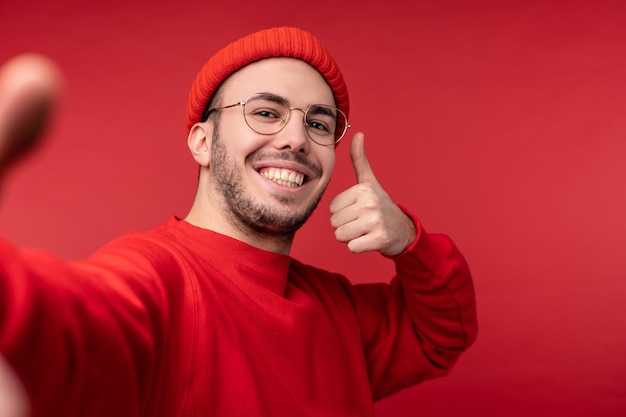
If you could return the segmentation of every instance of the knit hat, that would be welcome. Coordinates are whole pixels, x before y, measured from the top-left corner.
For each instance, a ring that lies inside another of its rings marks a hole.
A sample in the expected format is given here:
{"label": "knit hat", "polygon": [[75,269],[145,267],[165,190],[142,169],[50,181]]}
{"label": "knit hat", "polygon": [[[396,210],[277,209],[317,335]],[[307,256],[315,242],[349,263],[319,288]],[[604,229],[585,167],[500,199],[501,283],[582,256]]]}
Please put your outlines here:
{"label": "knit hat", "polygon": [[263,30],[246,36],[226,46],[210,58],[197,75],[190,92],[187,109],[187,127],[188,131],[196,122],[200,122],[206,107],[212,97],[223,81],[233,73],[245,66],[256,61],[273,57],[291,57],[303,60],[315,68],[324,78],[332,90],[337,107],[349,116],[349,100],[347,88],[338,66],[324,45],[313,35],[300,29],[291,27],[279,27]]}

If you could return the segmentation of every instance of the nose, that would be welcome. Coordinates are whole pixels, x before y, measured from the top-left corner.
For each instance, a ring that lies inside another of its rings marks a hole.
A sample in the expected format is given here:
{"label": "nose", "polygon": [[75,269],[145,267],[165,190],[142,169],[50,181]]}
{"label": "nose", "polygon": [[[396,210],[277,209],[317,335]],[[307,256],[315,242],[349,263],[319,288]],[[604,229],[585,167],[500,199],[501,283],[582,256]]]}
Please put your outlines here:
{"label": "nose", "polygon": [[[290,111],[285,121],[282,129],[276,134],[275,142],[276,148],[283,150],[288,149],[293,152],[308,153],[310,149],[310,143],[306,131],[306,127],[304,123],[304,117],[305,111],[299,108],[290,108]],[[294,110],[299,111],[302,115],[296,112],[294,115]]]}

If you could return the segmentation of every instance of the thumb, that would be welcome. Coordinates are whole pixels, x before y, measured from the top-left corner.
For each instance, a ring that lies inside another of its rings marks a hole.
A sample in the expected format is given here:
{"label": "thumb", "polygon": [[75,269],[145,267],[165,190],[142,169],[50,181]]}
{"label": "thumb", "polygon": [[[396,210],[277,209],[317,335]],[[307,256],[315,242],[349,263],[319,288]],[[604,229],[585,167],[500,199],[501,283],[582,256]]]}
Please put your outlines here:
{"label": "thumb", "polygon": [[350,154],[356,178],[357,183],[372,182],[376,182],[376,178],[366,157],[364,145],[364,134],[360,132],[354,135],[351,142]]}

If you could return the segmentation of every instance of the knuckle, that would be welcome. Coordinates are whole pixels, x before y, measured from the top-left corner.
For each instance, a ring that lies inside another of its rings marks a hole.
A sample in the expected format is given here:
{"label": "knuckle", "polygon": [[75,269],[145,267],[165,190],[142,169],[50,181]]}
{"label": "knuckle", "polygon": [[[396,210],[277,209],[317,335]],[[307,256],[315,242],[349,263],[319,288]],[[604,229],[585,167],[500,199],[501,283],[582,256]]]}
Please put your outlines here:
{"label": "knuckle", "polygon": [[378,231],[378,233],[382,233],[381,230],[384,230],[384,220],[380,213],[376,213],[368,217],[367,224],[369,230],[374,231]]}
{"label": "knuckle", "polygon": [[367,192],[370,189],[369,184],[365,183],[360,183],[356,184],[356,190],[361,193]]}
{"label": "knuckle", "polygon": [[374,189],[371,183],[360,183],[356,185],[356,190],[357,190],[359,194],[372,194],[374,193]]}
{"label": "knuckle", "polygon": [[363,208],[370,209],[370,210],[375,209],[378,207],[378,201],[375,197],[371,196],[369,196],[363,200],[362,204]]}

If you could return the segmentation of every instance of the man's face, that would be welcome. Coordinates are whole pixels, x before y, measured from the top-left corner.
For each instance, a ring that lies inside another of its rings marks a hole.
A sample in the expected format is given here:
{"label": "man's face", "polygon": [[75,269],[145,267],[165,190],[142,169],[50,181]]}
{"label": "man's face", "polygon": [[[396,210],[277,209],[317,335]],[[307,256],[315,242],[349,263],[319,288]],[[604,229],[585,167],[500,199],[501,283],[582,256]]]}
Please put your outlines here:
{"label": "man's face", "polygon": [[[230,221],[241,229],[265,234],[286,236],[291,235],[305,222],[315,208],[328,184],[335,161],[334,146],[321,146],[308,139],[303,122],[303,113],[293,109],[287,125],[279,132],[271,135],[263,135],[255,132],[246,124],[241,106],[237,106],[222,110],[219,115],[212,116],[220,121],[213,131],[210,168],[210,195],[220,201],[219,206]],[[231,76],[221,89],[221,106],[237,103],[254,93],[270,93],[286,100],[290,106],[304,109],[313,104],[335,105],[331,90],[319,73],[307,63],[291,58],[272,58],[250,64]]]}

